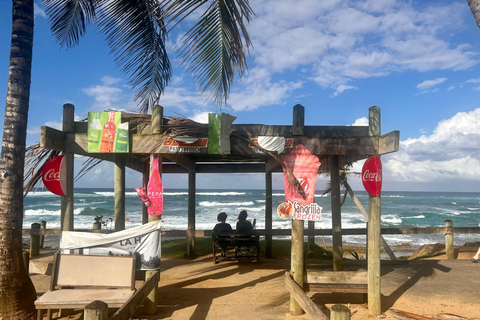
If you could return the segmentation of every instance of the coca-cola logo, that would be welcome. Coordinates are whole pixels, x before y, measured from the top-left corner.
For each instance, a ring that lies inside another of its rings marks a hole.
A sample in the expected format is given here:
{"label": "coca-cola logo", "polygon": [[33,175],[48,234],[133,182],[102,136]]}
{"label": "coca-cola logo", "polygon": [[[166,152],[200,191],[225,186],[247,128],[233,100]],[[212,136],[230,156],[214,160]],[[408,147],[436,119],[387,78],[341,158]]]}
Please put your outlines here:
{"label": "coca-cola logo", "polygon": [[366,190],[370,195],[375,196],[379,196],[381,192],[382,182],[382,166],[380,157],[376,156],[374,157],[370,157],[365,163],[362,169],[362,182]]}
{"label": "coca-cola logo", "polygon": [[47,162],[42,170],[42,177],[43,183],[48,190],[55,194],[62,196],[66,196],[66,169],[64,155],[60,155],[51,159]]}
{"label": "coca-cola logo", "polygon": [[55,180],[60,181],[60,172],[52,168],[45,173],[44,178],[43,176],[44,181],[51,181]]}
{"label": "coca-cola logo", "polygon": [[381,168],[378,172],[371,172],[368,168],[362,175],[362,180],[365,181],[382,181],[382,172]]}

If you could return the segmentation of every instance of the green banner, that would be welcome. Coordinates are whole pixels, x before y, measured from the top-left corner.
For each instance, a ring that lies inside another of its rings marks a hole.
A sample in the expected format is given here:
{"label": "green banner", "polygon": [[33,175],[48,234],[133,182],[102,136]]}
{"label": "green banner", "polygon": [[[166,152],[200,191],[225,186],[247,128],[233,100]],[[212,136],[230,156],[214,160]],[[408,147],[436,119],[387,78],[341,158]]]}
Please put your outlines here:
{"label": "green banner", "polygon": [[209,116],[208,131],[208,153],[211,154],[220,154],[220,126],[222,114],[209,113],[208,116]]}
{"label": "green banner", "polygon": [[88,153],[129,153],[129,133],[128,122],[124,123],[121,123],[121,112],[110,112],[88,112]]}

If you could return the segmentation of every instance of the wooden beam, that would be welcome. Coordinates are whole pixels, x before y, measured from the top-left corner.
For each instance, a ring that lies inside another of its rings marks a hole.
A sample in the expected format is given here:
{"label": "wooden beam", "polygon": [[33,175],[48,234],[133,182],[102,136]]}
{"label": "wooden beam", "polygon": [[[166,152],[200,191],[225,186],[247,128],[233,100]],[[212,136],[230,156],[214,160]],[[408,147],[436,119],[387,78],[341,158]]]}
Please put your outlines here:
{"label": "wooden beam", "polygon": [[160,277],[160,270],[153,270],[151,275],[135,293],[125,304],[112,315],[111,320],[128,320],[133,313],[138,307],[146,298],[151,291],[156,291]]}
{"label": "wooden beam", "polygon": [[190,172],[195,172],[195,166],[196,168],[195,162],[192,158],[186,155],[180,154],[165,154],[165,157],[172,161],[176,162],[178,164],[186,169]]}
{"label": "wooden beam", "polygon": [[400,131],[393,131],[391,132],[386,134],[379,137],[378,140],[378,155],[389,154],[387,153],[397,152],[399,149],[399,143]]}
{"label": "wooden beam", "polygon": [[317,306],[305,293],[301,287],[293,280],[290,274],[287,271],[285,274],[285,285],[291,296],[298,302],[300,307],[304,310],[309,318],[313,320],[328,320],[328,318]]}
{"label": "wooden beam", "polygon": [[[272,186],[272,174],[270,170],[265,173],[265,229],[271,232],[273,224],[273,200],[272,195],[273,191]],[[265,235],[265,255],[268,259],[272,257],[272,235]]]}
{"label": "wooden beam", "polygon": [[[267,162],[265,164],[265,171],[267,172],[271,172],[275,170],[276,169],[281,169],[278,171],[283,171],[283,169],[280,162],[272,158]],[[281,155],[280,157],[282,157]]]}
{"label": "wooden beam", "polygon": [[[291,271],[293,275],[293,279],[297,285],[303,288],[304,280],[304,250],[303,246],[304,242],[304,220],[292,220],[291,252]],[[290,296],[290,315],[302,315],[302,306],[300,305],[301,301],[296,300],[295,296],[292,293]]]}
{"label": "wooden beam", "polygon": [[[195,231],[196,225],[195,205],[196,203],[196,174],[193,170],[188,173],[188,227],[187,225],[188,231]],[[195,236],[188,236],[187,253],[188,257],[193,258],[195,255]]]}
{"label": "wooden beam", "polygon": [[114,166],[114,221],[115,231],[125,230],[125,178],[125,172],[126,154],[116,154],[115,156],[116,160]]}
{"label": "wooden beam", "polygon": [[52,150],[63,151],[65,146],[65,139],[64,132],[50,127],[45,126],[41,126],[40,146],[44,148],[47,148]]}

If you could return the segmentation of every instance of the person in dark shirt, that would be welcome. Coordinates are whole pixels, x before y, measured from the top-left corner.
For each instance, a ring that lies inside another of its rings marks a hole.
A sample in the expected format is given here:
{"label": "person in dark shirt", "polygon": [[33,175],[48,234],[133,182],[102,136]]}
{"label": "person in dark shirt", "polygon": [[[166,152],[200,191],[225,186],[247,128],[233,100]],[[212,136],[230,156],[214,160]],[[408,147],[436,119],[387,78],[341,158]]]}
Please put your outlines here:
{"label": "person in dark shirt", "polygon": [[246,210],[242,210],[239,215],[238,218],[237,224],[236,225],[236,229],[237,233],[246,233],[251,232],[253,231],[253,227],[251,222],[248,220],[247,219],[248,215]]}
{"label": "person in dark shirt", "polygon": [[[217,216],[217,221],[220,223],[217,223],[213,229],[213,234],[218,233],[224,233],[233,232],[232,228],[230,224],[226,223],[227,215],[225,212],[220,212]],[[226,237],[217,236],[215,240],[221,248],[222,252],[221,251],[221,256],[224,257],[226,256],[226,250],[228,243]]]}

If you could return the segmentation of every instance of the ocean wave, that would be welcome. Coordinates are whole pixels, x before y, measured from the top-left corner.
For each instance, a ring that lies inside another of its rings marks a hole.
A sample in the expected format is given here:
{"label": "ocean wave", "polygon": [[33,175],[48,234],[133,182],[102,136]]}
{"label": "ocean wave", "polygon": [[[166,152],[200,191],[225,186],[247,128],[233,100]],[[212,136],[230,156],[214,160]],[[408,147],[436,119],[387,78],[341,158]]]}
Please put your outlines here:
{"label": "ocean wave", "polygon": [[173,196],[180,195],[188,195],[188,192],[165,192],[162,194],[166,195],[170,195],[169,196],[171,195]]}
{"label": "ocean wave", "polygon": [[50,196],[54,196],[56,195],[49,191],[30,191],[27,195],[26,197],[39,197]]}
{"label": "ocean wave", "polygon": [[396,216],[392,215],[383,215],[381,219],[383,223],[397,224],[397,225],[402,223],[402,219]]}
{"label": "ocean wave", "polygon": [[196,192],[196,195],[213,196],[226,196],[245,195],[248,193],[244,192]]}
{"label": "ocean wave", "polygon": [[103,196],[112,197],[114,196],[114,192],[104,192],[97,191],[93,192],[94,195]]}
{"label": "ocean wave", "polygon": [[426,217],[423,215],[419,215],[417,216],[413,216],[407,218],[414,219],[423,219]]}
{"label": "ocean wave", "polygon": [[385,198],[403,198],[406,196],[400,195],[383,195],[380,197]]}
{"label": "ocean wave", "polygon": [[209,207],[213,207],[232,206],[250,206],[256,204],[252,201],[240,202],[230,202],[226,203],[218,202],[201,201],[199,204],[200,206]]}
{"label": "ocean wave", "polygon": [[24,211],[24,215],[27,216],[60,216],[61,212],[60,210],[56,210],[38,209],[34,209],[36,210],[30,209],[28,209]]}

